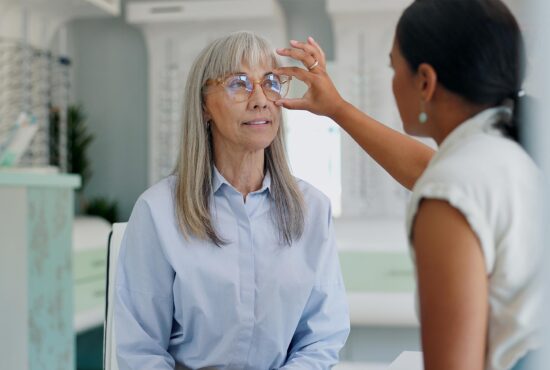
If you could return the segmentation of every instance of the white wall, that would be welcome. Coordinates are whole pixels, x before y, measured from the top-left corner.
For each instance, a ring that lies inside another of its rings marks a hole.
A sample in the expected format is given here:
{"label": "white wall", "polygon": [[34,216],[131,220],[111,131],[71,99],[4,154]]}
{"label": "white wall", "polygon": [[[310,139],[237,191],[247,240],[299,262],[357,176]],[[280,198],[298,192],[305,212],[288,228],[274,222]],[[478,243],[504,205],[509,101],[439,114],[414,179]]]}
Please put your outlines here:
{"label": "white wall", "polygon": [[88,200],[100,196],[116,200],[119,207],[119,217],[121,221],[127,220],[137,198],[147,187],[147,172],[148,82],[147,78],[148,68],[147,54],[144,38],[140,30],[118,18],[111,19],[82,19],[71,22],[68,27],[70,55],[73,61],[74,83],[74,103],[81,103],[86,114],[89,132],[95,136],[88,153],[93,174],[84,194]]}

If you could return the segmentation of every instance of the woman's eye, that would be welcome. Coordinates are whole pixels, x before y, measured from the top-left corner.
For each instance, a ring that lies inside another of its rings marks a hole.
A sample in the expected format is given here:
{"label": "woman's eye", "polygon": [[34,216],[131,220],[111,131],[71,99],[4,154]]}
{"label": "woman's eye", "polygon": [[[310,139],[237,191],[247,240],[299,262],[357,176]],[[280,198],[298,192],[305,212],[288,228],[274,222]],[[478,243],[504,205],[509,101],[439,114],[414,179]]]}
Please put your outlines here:
{"label": "woman's eye", "polygon": [[246,84],[245,81],[238,79],[236,80],[234,80],[229,83],[229,87],[232,88],[240,89],[241,88],[246,88]]}
{"label": "woman's eye", "polygon": [[280,83],[278,80],[274,80],[268,79],[264,81],[264,87],[272,89],[279,89],[280,87]]}

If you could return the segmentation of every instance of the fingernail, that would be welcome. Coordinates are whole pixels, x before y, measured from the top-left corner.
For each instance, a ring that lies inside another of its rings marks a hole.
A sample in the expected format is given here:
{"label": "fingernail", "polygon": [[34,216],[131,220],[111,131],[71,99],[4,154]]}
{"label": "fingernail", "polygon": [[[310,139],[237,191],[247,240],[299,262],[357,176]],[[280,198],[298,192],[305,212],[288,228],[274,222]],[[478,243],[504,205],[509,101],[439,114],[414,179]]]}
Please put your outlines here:
{"label": "fingernail", "polygon": [[276,52],[280,53],[284,52],[284,49],[282,48],[278,48],[277,47]]}
{"label": "fingernail", "polygon": [[299,42],[295,40],[290,40],[291,45],[292,44],[295,44]]}
{"label": "fingernail", "polygon": [[311,36],[310,36],[307,38],[311,40],[309,41],[315,42],[314,38]]}

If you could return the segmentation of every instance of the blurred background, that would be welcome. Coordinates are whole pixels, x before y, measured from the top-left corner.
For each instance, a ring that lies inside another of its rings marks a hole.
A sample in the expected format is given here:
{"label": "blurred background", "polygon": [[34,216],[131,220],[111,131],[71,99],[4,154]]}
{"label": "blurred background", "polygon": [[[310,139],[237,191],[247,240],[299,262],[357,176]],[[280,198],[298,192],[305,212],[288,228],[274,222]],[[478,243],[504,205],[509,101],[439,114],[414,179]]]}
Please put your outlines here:
{"label": "blurred background", "polygon": [[[194,0],[172,1],[142,0],[0,0],[0,242],[1,327],[0,356],[8,359],[8,369],[23,369],[20,358],[28,357],[28,369],[49,369],[49,364],[73,361],[78,369],[102,369],[107,240],[113,222],[126,222],[139,194],[172,171],[177,154],[183,87],[195,56],[209,41],[237,30],[251,30],[268,38],[275,47],[285,47],[290,39],[304,40],[312,35],[326,52],[330,74],[344,97],[359,108],[399,131],[402,125],[391,92],[391,73],[388,56],[397,19],[410,0]],[[287,150],[294,174],[320,188],[332,201],[341,262],[352,313],[352,332],[341,358],[365,370],[383,369],[404,350],[419,350],[418,324],[414,310],[414,279],[405,236],[404,213],[409,193],[385,173],[331,120],[301,111],[284,111],[287,128]],[[525,87],[526,92],[546,102],[550,48],[547,44],[549,5],[542,0],[505,0],[521,23],[527,41],[530,71]],[[538,125],[528,143],[542,167],[548,170],[549,125]],[[52,271],[52,282],[63,282],[56,294],[44,295],[52,288],[39,272]],[[305,92],[304,84],[293,83],[290,95],[298,98]],[[41,245],[50,245],[56,253],[43,251]],[[39,221],[30,220],[35,212]]]}

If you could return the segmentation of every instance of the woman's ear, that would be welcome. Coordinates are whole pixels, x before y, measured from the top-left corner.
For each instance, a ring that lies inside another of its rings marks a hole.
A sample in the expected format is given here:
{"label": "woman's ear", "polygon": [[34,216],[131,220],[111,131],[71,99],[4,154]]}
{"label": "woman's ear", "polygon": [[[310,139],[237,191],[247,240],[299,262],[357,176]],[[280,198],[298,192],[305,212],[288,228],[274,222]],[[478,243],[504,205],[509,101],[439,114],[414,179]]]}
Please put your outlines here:
{"label": "woman's ear", "polygon": [[211,115],[208,110],[206,106],[207,105],[203,103],[202,106],[203,117],[205,122],[207,122],[211,120],[212,119]]}
{"label": "woman's ear", "polygon": [[436,89],[438,81],[437,74],[435,70],[431,65],[426,63],[422,63],[418,68],[417,74],[418,82],[418,88],[419,86],[421,96],[423,101],[428,102],[432,99]]}

